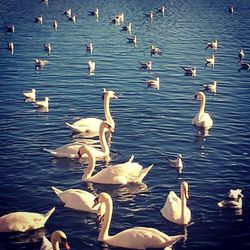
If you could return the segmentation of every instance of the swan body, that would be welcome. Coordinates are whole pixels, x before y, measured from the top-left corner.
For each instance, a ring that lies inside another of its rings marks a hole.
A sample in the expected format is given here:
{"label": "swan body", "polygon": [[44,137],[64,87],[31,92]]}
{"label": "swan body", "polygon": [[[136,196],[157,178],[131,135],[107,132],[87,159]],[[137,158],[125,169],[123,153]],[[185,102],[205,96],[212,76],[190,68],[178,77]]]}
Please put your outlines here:
{"label": "swan body", "polygon": [[40,250],[60,250],[59,245],[60,244],[62,244],[66,250],[69,250],[70,248],[69,244],[68,243],[66,235],[63,231],[57,230],[53,232],[51,236],[51,243],[44,234],[42,240],[42,244],[40,248]]}
{"label": "swan body", "polygon": [[12,23],[12,25],[5,25],[6,31],[6,32],[10,32],[15,33],[15,27]]}
{"label": "swan body", "polygon": [[36,101],[35,103],[38,107],[43,108],[48,108],[49,106],[49,97],[45,97],[44,101]]}
{"label": "swan body", "polygon": [[121,14],[116,14],[112,19],[112,23],[119,25],[124,22],[124,13],[119,13]]}
{"label": "swan body", "polygon": [[150,59],[148,62],[144,63],[139,62],[141,66],[140,67],[141,69],[145,69],[150,70],[152,69],[152,65],[153,63]]}
{"label": "swan body", "polygon": [[32,89],[31,92],[23,92],[23,95],[26,97],[24,98],[28,98],[31,99],[35,101],[36,97],[36,90],[34,89]]}
{"label": "swan body", "polygon": [[[72,124],[66,123],[67,126],[73,131],[79,133],[83,133],[86,135],[91,133],[95,133],[98,134],[99,132],[100,124],[101,124],[103,120],[96,118],[84,118],[77,121]],[[111,115],[109,106],[110,100],[111,99],[118,99],[114,91],[107,91],[104,87],[103,92],[104,108],[105,118],[111,125],[114,130],[115,126],[115,123]]]}
{"label": "swan body", "polygon": [[38,229],[44,227],[44,225],[51,215],[55,210],[55,207],[49,211],[45,214],[36,213],[30,212],[15,212],[4,215],[0,217],[0,232],[25,232],[29,230],[33,230]]}
{"label": "swan body", "polygon": [[178,154],[176,159],[170,159],[166,158],[168,161],[169,165],[176,168],[177,170],[178,168],[178,172],[181,173],[183,168],[183,160],[182,162],[183,156],[180,154]]}
{"label": "swan body", "polygon": [[[44,149],[46,151],[50,153],[55,157],[75,158],[81,158],[83,154],[82,152],[81,154],[81,148],[83,145],[83,143],[73,142],[75,143],[70,143],[62,146],[54,150]],[[111,133],[113,131],[110,124],[108,122],[104,121],[103,121],[100,126],[99,131],[99,135],[101,147],[101,150],[97,149],[98,148],[93,147],[93,151],[95,155],[98,160],[106,157],[109,156],[110,151],[105,136],[105,132],[107,131]]]}
{"label": "swan body", "polygon": [[111,246],[118,247],[133,249],[161,248],[165,248],[171,246],[181,239],[186,237],[183,235],[170,236],[158,230],[153,228],[143,227],[136,227],[124,230],[114,235],[110,236],[109,234],[109,230],[112,217],[113,208],[113,204],[111,196],[109,194],[102,192],[97,197],[95,200],[95,205],[100,203],[105,205],[105,213],[103,217],[103,223],[101,229],[99,233],[98,240],[103,242]]}
{"label": "swan body", "polygon": [[147,87],[152,87],[157,89],[158,91],[160,87],[160,80],[158,76],[156,79],[145,80],[145,82],[147,85]]}
{"label": "swan body", "polygon": [[165,13],[165,7],[163,4],[161,7],[156,9],[156,13],[162,13],[163,16]]}
{"label": "swan body", "polygon": [[8,49],[13,55],[14,49],[14,43],[13,42],[9,42],[8,45]]}
{"label": "swan body", "polygon": [[131,161],[133,161],[134,156],[131,157],[129,161],[115,165],[111,165],[103,169],[96,174],[92,176],[92,174],[95,168],[96,158],[93,151],[93,148],[87,145],[82,147],[82,153],[86,153],[89,163],[82,177],[82,181],[88,181],[96,183],[109,184],[118,184],[125,185],[129,183],[141,183],[144,178],[153,166],[153,165],[143,169],[141,165]]}
{"label": "swan body", "polygon": [[43,16],[41,15],[36,17],[35,16],[34,22],[36,23],[43,24]]}
{"label": "swan body", "polygon": [[91,73],[95,71],[95,62],[90,60],[89,59],[87,63],[88,65],[88,69],[89,73]]}
{"label": "swan body", "polygon": [[161,49],[158,47],[154,45],[152,45],[150,46],[151,54],[152,55],[158,55],[156,54],[161,55],[162,55]]}
{"label": "swan body", "polygon": [[213,81],[213,83],[208,84],[204,84],[203,87],[204,87],[204,91],[208,91],[213,93],[216,94],[217,90],[217,81]]}
{"label": "swan body", "polygon": [[214,66],[215,62],[215,56],[213,55],[210,57],[205,59],[206,63],[205,62],[205,66],[209,65]]}
{"label": "swan body", "polygon": [[189,76],[193,76],[193,77],[197,75],[197,68],[196,67],[188,68],[181,66],[181,67],[184,71],[185,75]]}
{"label": "swan body", "polygon": [[137,44],[137,36],[135,35],[127,38],[129,44],[130,43]]}
{"label": "swan body", "polygon": [[217,203],[218,206],[220,207],[229,208],[238,209],[242,209],[242,198],[244,197],[242,193],[241,195],[241,192],[240,192],[237,197],[236,199],[235,197],[230,200],[223,200]]}
{"label": "swan body", "polygon": [[70,17],[72,16],[72,9],[70,8],[68,9],[66,9],[63,13],[63,15],[67,15],[65,16]]}
{"label": "swan body", "polygon": [[212,127],[213,123],[213,121],[209,114],[205,112],[205,108],[206,100],[205,94],[203,92],[199,91],[194,96],[194,100],[200,100],[201,102],[200,108],[199,111],[192,120],[192,124],[198,127],[204,127],[208,128]]}
{"label": "swan body", "polygon": [[52,47],[50,43],[44,43],[44,50],[47,51],[48,54],[51,54]]}
{"label": "swan body", "polygon": [[212,41],[207,43],[207,47],[205,48],[210,48],[216,50],[218,47],[218,41],[216,40],[212,40]]}
{"label": "swan body", "polygon": [[167,198],[166,202],[164,206],[161,210],[162,215],[168,220],[177,224],[186,225],[190,222],[191,218],[191,213],[190,209],[186,206],[186,201],[189,197],[188,192],[188,183],[186,182],[182,182],[181,185],[181,198],[180,198],[176,195],[174,191],[170,191]]}
{"label": "swan body", "polygon": [[127,25],[122,27],[121,31],[126,31],[130,33],[132,32],[132,24],[130,21]]}
{"label": "swan body", "polygon": [[48,63],[48,61],[47,60],[35,59],[35,66],[38,67],[43,67],[47,65]]}
{"label": "swan body", "polygon": [[87,52],[88,50],[91,54],[92,53],[94,48],[93,43],[90,43],[85,45]]}
{"label": "swan body", "polygon": [[153,20],[154,16],[154,12],[153,11],[149,11],[151,12],[144,14],[145,16],[151,20]]}
{"label": "swan body", "polygon": [[52,189],[59,198],[64,204],[65,207],[77,210],[84,211],[92,213],[97,213],[98,209],[98,207],[96,207],[92,208],[94,204],[94,200],[95,196],[92,194],[86,191],[79,189],[70,189],[63,191],[57,188],[52,186]]}

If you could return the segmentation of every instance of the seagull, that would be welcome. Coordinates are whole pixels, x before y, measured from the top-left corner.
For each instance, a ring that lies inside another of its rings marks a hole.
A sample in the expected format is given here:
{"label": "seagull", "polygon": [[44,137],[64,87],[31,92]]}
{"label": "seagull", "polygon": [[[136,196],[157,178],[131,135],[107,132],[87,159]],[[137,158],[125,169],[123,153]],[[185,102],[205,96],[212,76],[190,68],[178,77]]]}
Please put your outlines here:
{"label": "seagull", "polygon": [[50,43],[44,43],[44,50],[47,51],[48,55],[49,53],[50,55],[52,48]]}
{"label": "seagull", "polygon": [[157,55],[155,54],[162,55],[161,49],[158,47],[154,45],[151,45],[150,47],[151,51],[151,55]]}
{"label": "seagull", "polygon": [[88,60],[88,67],[89,73],[91,73],[95,71],[95,62],[90,60]]}
{"label": "seagull", "polygon": [[186,68],[182,66],[180,67],[185,71],[185,75],[189,76],[193,76],[193,77],[197,75],[197,71],[196,67],[188,68]]}
{"label": "seagull", "polygon": [[132,29],[132,24],[130,21],[127,25],[122,27],[121,31],[126,31],[130,33],[131,33]]}
{"label": "seagull", "polygon": [[206,49],[209,48],[216,50],[218,47],[218,41],[216,40],[212,40],[212,41],[207,43],[207,45]]}
{"label": "seagull", "polygon": [[6,32],[10,32],[14,33],[15,31],[15,27],[12,23],[12,25],[5,25],[6,31]]}
{"label": "seagull", "polygon": [[208,65],[214,66],[215,62],[215,56],[213,55],[209,58],[204,59],[206,60],[205,67]]}
{"label": "seagull", "polygon": [[144,69],[151,70],[152,68],[152,64],[153,64],[151,60],[147,61],[149,62],[143,63],[139,62],[141,66],[140,65],[140,69]]}
{"label": "seagull", "polygon": [[48,61],[47,60],[35,59],[35,66],[38,67],[43,67],[47,65],[48,63]]}
{"label": "seagull", "polygon": [[54,19],[53,26],[54,30],[57,31],[58,27],[58,22],[55,20]]}
{"label": "seagull", "polygon": [[94,16],[96,16],[98,19],[99,15],[99,9],[97,8],[93,11],[89,11],[89,15]]}
{"label": "seagull", "polygon": [[49,97],[45,97],[44,101],[36,101],[35,103],[38,107],[43,108],[48,108],[49,106]]}
{"label": "seagull", "polygon": [[204,84],[203,87],[204,87],[204,91],[208,91],[213,93],[216,94],[217,88],[217,81],[213,81],[213,83],[208,84]]}
{"label": "seagull", "polygon": [[35,16],[34,22],[36,23],[43,24],[43,16],[41,15],[36,17]]}
{"label": "seagull", "polygon": [[182,162],[183,157],[182,154],[178,154],[176,159],[170,159],[166,157],[166,159],[168,162],[170,166],[177,168],[178,172],[181,173],[183,168],[183,160]]}
{"label": "seagull", "polygon": [[26,98],[32,99],[34,102],[36,98],[36,90],[34,88],[30,91],[32,92],[23,92],[23,94],[25,97]]}
{"label": "seagull", "polygon": [[135,34],[134,36],[127,38],[129,44],[130,43],[136,44],[137,42],[137,38]]}
{"label": "seagull", "polygon": [[243,61],[243,59],[245,55],[244,50],[241,48],[238,55],[241,61],[242,59]]}
{"label": "seagull", "polygon": [[93,43],[90,43],[85,45],[87,52],[88,50],[91,54],[93,52],[94,46],[93,48]]}
{"label": "seagull", "polygon": [[160,81],[159,77],[156,77],[156,79],[145,80],[145,82],[147,85],[147,87],[157,88],[155,89],[159,90],[160,86]]}

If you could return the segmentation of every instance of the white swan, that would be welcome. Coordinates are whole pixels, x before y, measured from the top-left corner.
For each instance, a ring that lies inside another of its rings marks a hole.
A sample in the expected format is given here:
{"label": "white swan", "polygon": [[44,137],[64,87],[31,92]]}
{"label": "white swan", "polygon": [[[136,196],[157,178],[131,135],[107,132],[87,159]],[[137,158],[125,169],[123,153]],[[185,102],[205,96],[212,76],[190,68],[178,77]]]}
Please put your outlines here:
{"label": "white swan", "polygon": [[89,15],[94,16],[96,16],[97,19],[99,16],[99,10],[97,7],[96,9],[92,11],[88,11]]}
{"label": "white swan", "polygon": [[239,52],[238,57],[241,59],[239,60],[243,60],[243,59],[245,56],[244,50],[241,48]]}
{"label": "white swan", "polygon": [[96,158],[94,153],[93,148],[85,144],[82,148],[82,153],[86,153],[88,158],[88,167],[86,168],[82,177],[82,180],[96,183],[109,184],[120,184],[125,185],[129,183],[141,183],[144,178],[153,166],[153,164],[148,167],[143,169],[141,165],[131,161],[133,161],[134,156],[131,157],[130,160],[124,163],[113,165],[108,166],[108,167],[103,169],[94,175],[92,177],[92,174],[95,168]]}
{"label": "white swan", "polygon": [[237,197],[235,197],[235,193],[230,197],[233,199],[229,200],[223,200],[217,203],[218,206],[220,207],[229,208],[238,209],[242,209],[242,198],[244,197],[240,189],[240,192],[239,192]]}
{"label": "white swan", "polygon": [[156,77],[156,79],[145,80],[144,82],[147,84],[147,87],[157,88],[155,89],[159,90],[160,86],[160,81],[159,77]]}
{"label": "white swan", "polygon": [[34,89],[32,89],[31,92],[23,92],[23,95],[26,97],[24,98],[28,98],[34,101],[36,100],[36,90]]}
{"label": "white swan", "polygon": [[49,106],[49,97],[44,97],[46,98],[42,101],[35,101],[35,103],[38,107],[43,108],[48,108]]}
{"label": "white swan", "polygon": [[43,16],[41,15],[36,17],[35,16],[34,21],[36,23],[43,24]]}
{"label": "white swan", "polygon": [[49,54],[51,54],[52,48],[51,44],[49,43],[44,43],[44,50]]}
{"label": "white swan", "polygon": [[43,67],[47,65],[48,64],[48,60],[37,59],[36,57],[35,62],[35,66],[38,67]]}
{"label": "white swan", "polygon": [[93,43],[89,42],[91,43],[86,44],[85,46],[87,51],[89,51],[92,55],[92,53],[94,49]]}
{"label": "white swan", "polygon": [[60,250],[59,245],[60,244],[62,244],[66,250],[69,250],[70,248],[69,244],[68,243],[67,238],[64,232],[59,230],[57,230],[53,232],[51,236],[51,243],[44,234],[42,240],[42,244],[40,248],[40,250]]}
{"label": "white swan", "polygon": [[137,36],[135,35],[132,36],[127,38],[129,44],[130,43],[137,44]]}
{"label": "white swan", "polygon": [[15,27],[12,23],[11,25],[5,25],[6,31],[6,32],[10,32],[15,33]]}
{"label": "white swan", "polygon": [[9,42],[8,45],[8,49],[11,53],[12,55],[14,52],[14,43],[13,42]]}
{"label": "white swan", "polygon": [[190,67],[185,67],[181,66],[181,68],[185,71],[184,74],[188,76],[193,76],[193,77],[197,76],[197,68],[196,67],[188,68]]}
{"label": "white swan", "polygon": [[53,186],[52,185],[52,189],[59,198],[64,204],[65,207],[77,210],[84,211],[92,213],[97,213],[98,209],[98,207],[93,208],[95,196],[89,192],[79,189],[70,189],[63,191]]}
{"label": "white swan", "polygon": [[95,70],[95,62],[90,60],[89,59],[87,63],[88,65],[88,69],[89,73],[93,73]]}
{"label": "white swan", "polygon": [[15,212],[4,215],[0,217],[0,232],[25,232],[25,231],[38,229],[44,227],[44,225],[51,215],[55,210],[55,207],[49,211],[45,214],[36,213],[30,212]]}
{"label": "white swan", "polygon": [[212,127],[213,123],[213,121],[208,113],[205,112],[206,98],[204,93],[200,91],[198,93],[197,91],[195,95],[194,96],[194,100],[198,100],[202,102],[201,103],[199,111],[192,120],[192,124],[198,127],[201,127],[208,128]]}
{"label": "white swan", "polygon": [[145,63],[139,62],[140,66],[140,69],[144,69],[151,70],[152,68],[153,62],[150,60]]}
{"label": "white swan", "polygon": [[205,59],[206,62],[205,65],[206,66],[210,65],[208,66],[214,66],[215,62],[215,56],[213,55],[210,57]]}
{"label": "white swan", "polygon": [[171,246],[181,239],[186,237],[184,235],[180,235],[170,236],[158,230],[153,228],[143,227],[135,227],[128,229],[122,231],[112,236],[109,235],[109,230],[112,217],[113,208],[113,204],[111,196],[109,194],[102,192],[97,197],[95,200],[95,204],[105,204],[106,211],[103,217],[103,223],[101,229],[99,233],[98,240],[112,246],[126,248],[135,249],[158,248],[166,248]]}
{"label": "white swan", "polygon": [[[46,151],[50,153],[54,156],[57,157],[76,158],[81,158],[83,154],[81,151],[81,147],[83,146],[83,143],[76,142],[74,143],[67,144],[58,148],[54,150],[44,149]],[[93,148],[93,152],[94,152],[97,159],[99,160],[108,157],[110,153],[109,147],[105,136],[105,132],[107,132],[112,133],[113,131],[111,126],[107,121],[103,121],[100,126],[99,132],[99,136],[101,148],[101,150],[97,149],[98,148]]]}
{"label": "white swan", "polygon": [[57,31],[58,29],[58,24],[57,20],[54,20],[53,25],[54,30]]}
{"label": "white swan", "polygon": [[122,27],[121,31],[127,31],[129,33],[133,32],[132,31],[132,24],[130,21],[127,25]]}
{"label": "white swan", "polygon": [[182,162],[183,157],[182,154],[178,154],[176,159],[172,160],[174,159],[170,159],[166,157],[166,159],[167,159],[170,166],[175,167],[178,171],[180,173],[182,172],[183,166],[183,160]]}
{"label": "white swan", "polygon": [[209,48],[216,50],[218,47],[218,40],[212,40],[212,41],[207,43],[207,45],[206,49]]}
{"label": "white swan", "polygon": [[156,54],[161,55],[162,55],[161,49],[158,47],[154,45],[151,45],[150,47],[151,55],[158,55]]}
{"label": "white swan", "polygon": [[161,210],[162,215],[168,220],[177,224],[186,225],[190,222],[191,218],[191,213],[190,209],[186,206],[187,199],[189,198],[188,191],[188,183],[186,182],[182,182],[181,185],[181,198],[180,198],[176,195],[174,191],[170,191],[167,198],[166,202],[164,206]]}
{"label": "white swan", "polygon": [[212,94],[216,94],[217,90],[217,81],[213,81],[212,83],[206,84],[203,85],[204,89],[204,91],[208,91],[214,93]]}
{"label": "white swan", "polygon": [[[101,119],[95,118],[84,118],[77,121],[72,124],[66,123],[66,124],[72,131],[85,134],[87,134],[85,135],[93,133],[95,134],[94,136],[99,133],[99,128],[102,121]],[[104,87],[103,92],[104,108],[105,118],[111,125],[114,130],[115,126],[115,123],[111,115],[110,110],[110,99],[118,99],[114,91],[107,91]]]}

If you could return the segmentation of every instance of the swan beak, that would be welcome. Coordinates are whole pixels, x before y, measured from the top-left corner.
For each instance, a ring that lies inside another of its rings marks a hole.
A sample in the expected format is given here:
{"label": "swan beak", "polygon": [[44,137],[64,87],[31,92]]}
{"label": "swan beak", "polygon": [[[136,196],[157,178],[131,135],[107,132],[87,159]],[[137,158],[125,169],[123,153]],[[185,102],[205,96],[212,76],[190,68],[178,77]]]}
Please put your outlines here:
{"label": "swan beak", "polygon": [[194,95],[193,100],[193,101],[197,100],[197,95]]}
{"label": "swan beak", "polygon": [[119,99],[117,95],[114,94],[113,97],[115,99]]}
{"label": "swan beak", "polygon": [[64,237],[63,239],[62,237],[61,242],[66,250],[69,250],[70,248],[70,247],[66,239]]}

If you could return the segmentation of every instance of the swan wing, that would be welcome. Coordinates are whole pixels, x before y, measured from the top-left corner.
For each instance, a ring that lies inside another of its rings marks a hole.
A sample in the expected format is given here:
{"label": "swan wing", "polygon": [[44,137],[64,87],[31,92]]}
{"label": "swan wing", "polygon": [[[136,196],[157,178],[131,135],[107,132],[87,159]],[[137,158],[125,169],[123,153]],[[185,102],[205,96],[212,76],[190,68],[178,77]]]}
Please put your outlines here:
{"label": "swan wing", "polygon": [[99,128],[102,121],[101,119],[95,118],[83,118],[71,124],[67,123],[65,124],[72,130],[76,132],[86,132],[84,133],[97,132],[97,133],[99,132]]}

